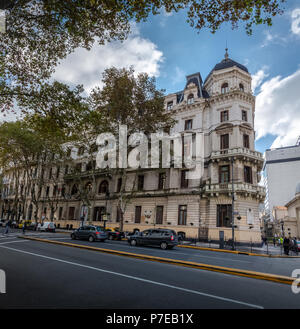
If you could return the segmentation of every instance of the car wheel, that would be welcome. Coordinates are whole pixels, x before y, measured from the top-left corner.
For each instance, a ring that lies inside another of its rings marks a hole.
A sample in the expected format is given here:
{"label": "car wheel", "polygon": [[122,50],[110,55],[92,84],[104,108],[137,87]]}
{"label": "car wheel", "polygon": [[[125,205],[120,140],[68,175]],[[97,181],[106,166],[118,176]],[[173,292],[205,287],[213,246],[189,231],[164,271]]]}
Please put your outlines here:
{"label": "car wheel", "polygon": [[164,250],[168,248],[168,246],[166,242],[161,242],[160,247],[160,248]]}
{"label": "car wheel", "polygon": [[95,240],[93,236],[91,236],[93,235],[89,236],[89,239],[88,237],[89,242],[94,242],[94,240]]}
{"label": "car wheel", "polygon": [[76,239],[75,233],[74,235],[72,232],[71,237],[71,239],[74,240]]}
{"label": "car wheel", "polygon": [[111,235],[109,235],[109,240],[113,240],[113,236]]}
{"label": "car wheel", "polygon": [[137,246],[137,241],[134,239],[130,241],[130,245],[133,246]]}
{"label": "car wheel", "polygon": [[105,239],[102,239],[101,242],[105,242]]}

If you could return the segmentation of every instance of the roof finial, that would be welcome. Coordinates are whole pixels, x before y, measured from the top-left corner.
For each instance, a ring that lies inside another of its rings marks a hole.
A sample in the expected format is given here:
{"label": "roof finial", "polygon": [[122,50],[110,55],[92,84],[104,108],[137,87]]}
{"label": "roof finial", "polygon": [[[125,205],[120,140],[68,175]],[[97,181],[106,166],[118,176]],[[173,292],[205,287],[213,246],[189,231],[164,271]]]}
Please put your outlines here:
{"label": "roof finial", "polygon": [[229,57],[228,53],[227,40],[226,41],[226,45],[225,52],[226,50],[225,55],[225,59],[226,61]]}

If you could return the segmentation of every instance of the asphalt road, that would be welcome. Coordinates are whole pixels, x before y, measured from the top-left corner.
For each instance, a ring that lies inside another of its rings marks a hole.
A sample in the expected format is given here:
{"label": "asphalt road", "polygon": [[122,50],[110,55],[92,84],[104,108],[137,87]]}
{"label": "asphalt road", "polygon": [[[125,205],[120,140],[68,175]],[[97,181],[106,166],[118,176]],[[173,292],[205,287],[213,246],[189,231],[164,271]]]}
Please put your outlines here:
{"label": "asphalt road", "polygon": [[[0,294],[0,308],[94,308],[117,309],[168,309],[172,308],[185,309],[226,308],[299,308],[300,302],[300,294],[294,294],[288,285],[189,268],[141,260],[74,248],[20,239],[11,234],[7,237],[0,236],[0,268],[6,272],[6,294]],[[165,257],[167,252],[174,253],[174,258],[178,257],[180,252],[188,255],[181,255],[184,259],[195,260],[197,251],[191,250],[177,250],[167,251],[151,248],[136,248],[141,251]],[[219,261],[227,264],[231,260],[247,260],[247,256],[218,254],[213,255],[216,259],[207,258],[207,263],[212,262],[217,265]],[[131,247],[122,242],[92,243],[100,247],[119,248],[133,251]],[[64,236],[44,234],[42,235],[63,240]],[[196,261],[203,262],[204,257]],[[207,252],[204,256],[211,256]],[[77,243],[89,243],[78,241]],[[249,266],[242,262],[243,266]]]}
{"label": "asphalt road", "polygon": [[253,256],[220,252],[193,249],[176,247],[172,250],[162,250],[157,247],[142,246],[132,247],[125,241],[112,241],[106,240],[106,242],[91,242],[79,240],[73,240],[70,238],[70,234],[48,234],[48,239],[90,246],[95,246],[101,248],[116,250],[167,258],[176,259],[214,265],[242,269],[280,275],[291,276],[294,269],[300,269],[300,258],[273,258]]}

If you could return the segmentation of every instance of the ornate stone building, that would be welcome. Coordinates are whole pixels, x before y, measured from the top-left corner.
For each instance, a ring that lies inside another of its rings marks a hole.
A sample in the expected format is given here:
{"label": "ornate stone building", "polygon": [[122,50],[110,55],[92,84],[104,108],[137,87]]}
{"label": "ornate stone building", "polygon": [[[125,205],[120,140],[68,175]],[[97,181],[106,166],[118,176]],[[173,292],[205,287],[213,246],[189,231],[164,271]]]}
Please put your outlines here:
{"label": "ornate stone building", "polygon": [[[171,132],[181,134],[185,132],[202,133],[204,137],[204,173],[200,179],[186,179],[186,169],[169,168],[165,169],[141,169],[137,172],[132,172],[132,177],[137,176],[137,188],[126,208],[124,216],[124,231],[131,231],[136,228],[143,230],[151,227],[170,228],[194,238],[207,238],[218,241],[220,232],[224,232],[225,239],[232,238],[232,202],[234,198],[234,228],[236,241],[260,243],[261,237],[258,207],[265,199],[265,190],[259,184],[263,161],[262,154],[256,151],[254,146],[255,134],[254,128],[255,100],[251,90],[251,76],[246,67],[230,59],[226,50],[225,58],[213,68],[203,83],[200,73],[188,75],[184,90],[165,96],[166,111],[171,111],[177,121]],[[92,205],[88,209],[76,196],[76,186],[73,174],[68,174],[67,167],[59,172],[60,182],[56,184],[56,195],[61,195],[54,216],[56,224],[64,228],[67,224],[78,228],[83,217],[98,225],[107,220],[106,226],[117,227],[120,218],[117,206],[120,185],[120,177],[107,175],[100,171],[96,178],[96,193]],[[76,159],[80,174],[86,185],[91,184],[88,167],[83,155],[77,155],[77,149],[71,152]],[[44,193],[53,194],[55,187],[49,183],[49,187]],[[43,208],[39,214],[45,213],[48,218],[50,209]],[[133,178],[125,183],[132,184]],[[27,217],[33,216],[27,210]],[[32,211],[29,200],[27,206]]]}

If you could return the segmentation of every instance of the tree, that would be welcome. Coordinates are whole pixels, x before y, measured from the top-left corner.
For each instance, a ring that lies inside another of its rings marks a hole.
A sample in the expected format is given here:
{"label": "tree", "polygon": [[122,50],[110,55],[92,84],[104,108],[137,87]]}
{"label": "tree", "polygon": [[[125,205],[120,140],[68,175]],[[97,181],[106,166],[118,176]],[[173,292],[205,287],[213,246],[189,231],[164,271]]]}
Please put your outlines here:
{"label": "tree", "polygon": [[[106,124],[110,132],[118,137],[119,126],[127,126],[128,139],[133,133],[142,132],[147,136],[158,131],[168,131],[176,122],[172,117],[170,113],[164,110],[164,90],[157,90],[155,84],[155,78],[151,78],[145,73],[141,73],[135,76],[133,68],[127,69],[118,69],[113,67],[104,71],[102,80],[103,88],[95,88],[91,93],[90,102],[94,110],[102,114],[102,119]],[[115,169],[108,168],[113,175],[117,175],[121,180],[120,189],[117,196],[118,200],[118,209],[120,216],[120,229],[123,230],[124,215],[127,206],[136,194],[137,190],[137,171],[133,171],[118,166]],[[122,147],[117,138],[117,149]],[[132,150],[128,147],[127,154]],[[129,175],[132,181],[130,182]]]}
{"label": "tree", "polygon": [[[52,186],[56,181],[51,168],[58,165],[62,160],[63,153],[62,148],[63,139],[59,138],[60,134],[52,128],[47,130],[42,129],[45,118],[39,118],[37,114],[32,117],[27,117],[23,120],[12,122],[5,122],[0,125],[0,164],[4,175],[10,173],[12,183],[11,194],[14,198],[12,207],[14,216],[18,212],[19,206],[22,210],[24,218],[26,213],[25,205],[28,199],[35,207],[34,218],[37,222],[39,207],[45,203],[49,203],[51,210],[55,209],[55,204],[57,207],[57,198],[51,198],[46,195],[44,199],[42,196],[42,191],[46,183],[51,182]],[[48,179],[44,176],[49,170]]]}
{"label": "tree", "polygon": [[26,98],[27,103],[38,97],[42,84],[48,81],[58,63],[76,48],[83,47],[90,49],[95,41],[101,44],[115,40],[123,40],[128,36],[131,21],[139,22],[144,21],[152,14],[157,15],[163,10],[169,13],[187,10],[187,22],[198,31],[204,28],[210,29],[213,33],[219,29],[221,25],[227,22],[231,23],[235,29],[240,21],[245,23],[247,33],[251,34],[253,24],[264,24],[271,25],[273,17],[283,12],[282,5],[287,0],[159,0],[155,1],[143,0],[122,1],[118,0],[107,1],[99,0],[10,0],[11,4],[6,11],[6,18],[7,32],[0,34],[0,102],[2,111],[12,110],[15,100],[20,106]]}

